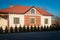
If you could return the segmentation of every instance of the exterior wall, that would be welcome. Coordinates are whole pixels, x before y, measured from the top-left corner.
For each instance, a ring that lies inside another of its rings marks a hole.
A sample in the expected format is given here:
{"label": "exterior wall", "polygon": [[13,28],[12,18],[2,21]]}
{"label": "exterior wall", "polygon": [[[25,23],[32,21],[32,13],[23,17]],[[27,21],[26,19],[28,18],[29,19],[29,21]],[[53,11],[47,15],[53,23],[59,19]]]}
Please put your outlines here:
{"label": "exterior wall", "polygon": [[5,30],[5,27],[9,25],[8,24],[7,19],[1,18],[0,16],[0,27],[4,28],[2,29]]}
{"label": "exterior wall", "polygon": [[[37,25],[35,26],[41,25],[41,15],[35,8],[31,8],[35,10],[35,14],[31,14],[31,9],[26,13],[25,14],[25,25],[31,25],[29,26],[34,25],[32,26]],[[33,24],[30,23],[30,18],[32,18],[33,16],[36,20],[37,21]]]}
{"label": "exterior wall", "polygon": [[[9,14],[9,27],[12,27],[10,26],[15,27],[15,25],[17,25],[18,28],[21,24],[22,27],[24,24],[24,15],[16,14]],[[15,24],[14,23],[14,19],[13,21],[14,17],[18,17],[20,20],[19,24]]]}
{"label": "exterior wall", "polygon": [[[43,25],[43,26],[45,25],[48,26],[46,25],[50,26],[51,24],[51,16],[41,16],[41,25]],[[46,19],[48,19],[48,24],[46,24],[44,23],[44,19],[48,18]]]}
{"label": "exterior wall", "polygon": [[[26,25],[33,25],[33,24],[31,24],[28,22],[30,18],[30,17],[34,16],[33,17],[36,17],[36,19],[38,19],[37,21],[36,24],[34,24],[34,25],[40,25],[41,26],[41,25],[44,26],[45,24],[46,26],[48,25],[49,26],[51,25],[51,16],[44,16],[40,14],[40,12],[37,11],[37,10],[34,8],[33,9],[35,9],[35,14],[31,14],[31,10],[30,10],[25,14],[26,16],[25,16],[25,23]],[[48,24],[46,24],[44,23],[44,20],[46,18],[48,19]],[[39,18],[39,19],[38,18]],[[39,21],[40,20],[40,21]],[[29,24],[28,23],[29,23]]]}
{"label": "exterior wall", "polygon": [[[25,25],[31,25],[29,26],[33,25],[34,26],[35,25],[36,26],[40,25],[41,19],[40,21],[40,16],[25,16]],[[30,18],[35,18],[35,23],[30,23]]]}
{"label": "exterior wall", "polygon": [[[32,9],[35,9],[35,14],[31,14],[31,10],[30,10],[26,13],[22,15],[20,14],[9,14],[9,27],[13,26],[14,28],[15,26],[15,24],[13,22],[13,18],[15,17],[19,17],[20,19],[20,23],[16,25],[19,27],[20,25],[24,26],[22,25],[36,25],[36,26],[40,25],[44,26],[44,25],[48,26],[46,25],[50,26],[51,24],[51,16],[44,16],[39,13],[41,12],[39,12],[34,8]],[[32,17],[36,18],[36,23],[35,24],[31,24],[30,22],[30,18]],[[44,21],[45,18],[49,19],[48,20],[48,24],[45,24]]]}

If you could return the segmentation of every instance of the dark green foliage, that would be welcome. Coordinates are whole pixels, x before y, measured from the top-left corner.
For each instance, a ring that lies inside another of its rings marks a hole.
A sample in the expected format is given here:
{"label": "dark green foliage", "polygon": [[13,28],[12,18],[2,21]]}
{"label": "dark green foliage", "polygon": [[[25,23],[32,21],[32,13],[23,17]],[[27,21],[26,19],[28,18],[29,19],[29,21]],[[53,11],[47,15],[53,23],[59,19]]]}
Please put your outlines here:
{"label": "dark green foliage", "polygon": [[13,29],[11,25],[10,29],[10,33],[13,33]]}
{"label": "dark green foliage", "polygon": [[37,30],[38,31],[40,31],[40,27],[38,25]]}
{"label": "dark green foliage", "polygon": [[53,24],[53,31],[55,31],[55,26]]}
{"label": "dark green foliage", "polygon": [[18,29],[16,25],[15,28],[15,32],[18,32]]}
{"label": "dark green foliage", "polygon": [[0,33],[3,33],[3,30],[1,26],[0,29]]}
{"label": "dark green foliage", "polygon": [[58,30],[60,30],[60,27],[58,27]]}
{"label": "dark green foliage", "polygon": [[45,25],[44,27],[44,31],[47,31],[47,29]]}
{"label": "dark green foliage", "polygon": [[53,28],[52,27],[51,25],[49,30],[52,31]]}
{"label": "dark green foliage", "polygon": [[5,32],[6,33],[8,33],[8,27],[6,25]]}
{"label": "dark green foliage", "polygon": [[26,32],[26,29],[24,24],[23,28],[23,32]]}
{"label": "dark green foliage", "polygon": [[43,26],[41,26],[41,31],[43,31]]}
{"label": "dark green foliage", "polygon": [[55,31],[55,29],[54,25],[51,25],[50,27],[51,31]]}
{"label": "dark green foliage", "polygon": [[[27,29],[25,25],[24,24],[23,29],[21,26],[21,24],[18,29],[16,25],[14,31],[12,27],[10,27],[10,33],[13,33],[15,30],[16,34],[18,31],[21,32],[31,32],[29,31],[33,32],[46,31],[60,31],[60,27],[57,25],[45,26],[43,27],[42,25],[41,27],[37,26],[38,27],[34,26],[35,27],[31,26],[29,30],[29,26],[27,26]],[[6,32],[4,33],[8,33],[8,28],[7,25],[4,31]],[[1,26],[0,29],[0,33],[3,33],[3,30]],[[49,27],[50,27],[50,28],[49,29]]]}
{"label": "dark green foliage", "polygon": [[50,27],[50,31],[54,31],[54,26],[52,24]]}
{"label": "dark green foliage", "polygon": [[34,26],[34,32],[36,32],[36,26]]}
{"label": "dark green foliage", "polygon": [[31,26],[31,32],[33,32],[33,26]]}
{"label": "dark green foliage", "polygon": [[47,31],[49,31],[49,26],[47,26]]}
{"label": "dark green foliage", "polygon": [[55,27],[57,28],[55,28],[57,31],[60,30],[60,28],[59,24],[56,24]]}
{"label": "dark green foliage", "polygon": [[19,28],[19,32],[22,32],[22,28],[20,24]]}
{"label": "dark green foliage", "polygon": [[27,32],[31,31],[29,30],[29,26],[27,26]]}

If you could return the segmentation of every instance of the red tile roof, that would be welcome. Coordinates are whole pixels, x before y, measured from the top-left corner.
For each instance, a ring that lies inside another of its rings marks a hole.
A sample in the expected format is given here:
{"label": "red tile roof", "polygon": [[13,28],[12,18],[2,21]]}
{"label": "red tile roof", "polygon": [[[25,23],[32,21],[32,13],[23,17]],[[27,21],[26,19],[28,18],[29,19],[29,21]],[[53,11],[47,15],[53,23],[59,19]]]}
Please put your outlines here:
{"label": "red tile roof", "polygon": [[36,8],[42,15],[47,16],[53,16],[53,15],[46,11],[40,8]]}
{"label": "red tile roof", "polygon": [[[7,8],[0,10],[0,12],[2,12],[9,13],[7,12],[18,13],[23,14],[32,8],[31,6],[12,6],[14,7]],[[35,7],[42,15],[47,16],[52,16],[52,14],[48,13],[48,12],[37,7]]]}

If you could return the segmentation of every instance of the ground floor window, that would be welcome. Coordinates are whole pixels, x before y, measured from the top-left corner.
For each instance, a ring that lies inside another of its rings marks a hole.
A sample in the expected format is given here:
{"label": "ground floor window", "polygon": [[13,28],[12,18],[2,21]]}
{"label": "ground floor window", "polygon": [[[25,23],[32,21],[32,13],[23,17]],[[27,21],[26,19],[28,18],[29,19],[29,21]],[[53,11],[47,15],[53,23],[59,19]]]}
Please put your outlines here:
{"label": "ground floor window", "polygon": [[35,18],[30,18],[30,23],[35,23]]}
{"label": "ground floor window", "polygon": [[48,24],[48,19],[46,17],[45,22],[45,24]]}
{"label": "ground floor window", "polygon": [[19,24],[19,18],[18,17],[14,17],[14,21],[13,19],[14,23],[15,24]]}

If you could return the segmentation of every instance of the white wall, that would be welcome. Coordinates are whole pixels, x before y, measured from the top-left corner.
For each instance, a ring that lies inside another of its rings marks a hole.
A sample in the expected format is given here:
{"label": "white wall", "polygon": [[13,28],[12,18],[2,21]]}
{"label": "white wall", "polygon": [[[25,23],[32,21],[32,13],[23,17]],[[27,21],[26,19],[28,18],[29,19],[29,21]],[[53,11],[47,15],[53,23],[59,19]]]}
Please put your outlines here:
{"label": "white wall", "polygon": [[[45,25],[48,26],[46,25],[50,26],[51,24],[51,16],[43,16],[42,14],[41,19],[41,25],[43,25],[43,26]],[[48,24],[45,24],[44,21],[45,18],[49,19],[48,20]]]}
{"label": "white wall", "polygon": [[4,28],[2,29],[5,30],[5,26],[6,27],[8,22],[6,21],[8,20],[0,17],[0,27]]}
{"label": "white wall", "polygon": [[9,14],[9,27],[12,27],[10,26],[15,27],[14,20],[13,21],[14,17],[19,17],[20,19],[20,23],[18,24],[17,25],[18,28],[21,24],[22,27],[24,24],[24,15],[18,14]]}

